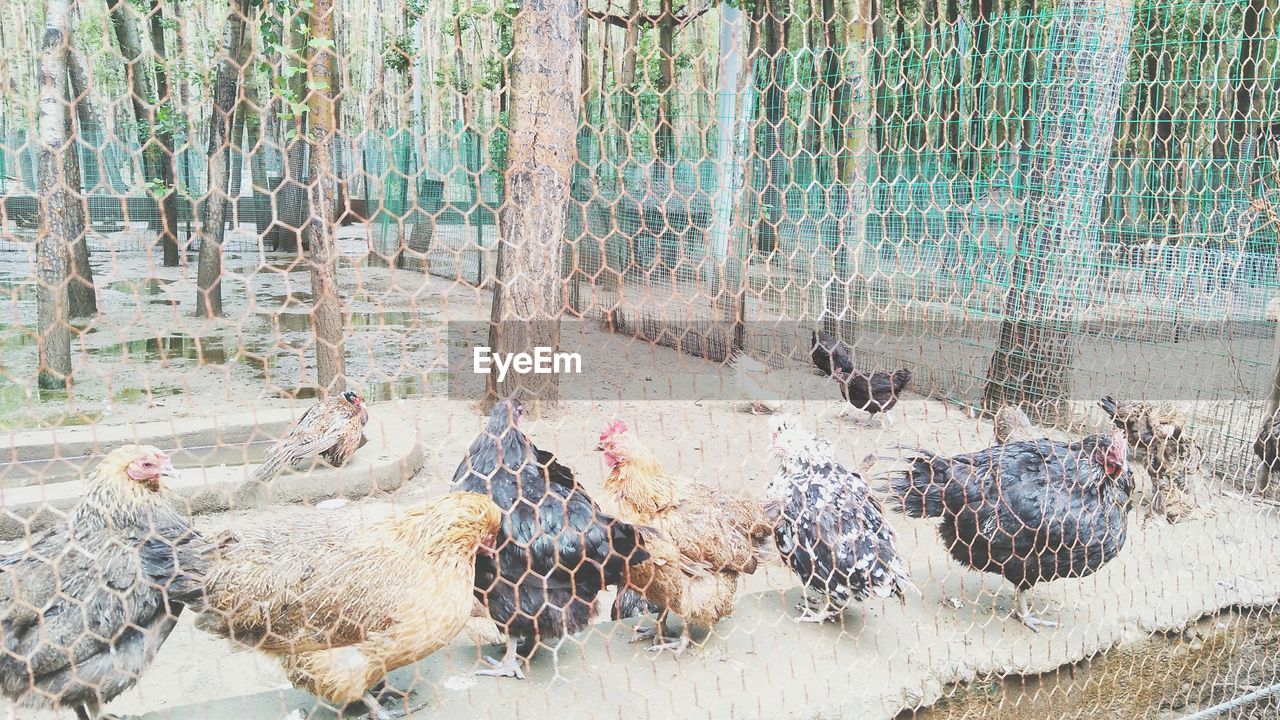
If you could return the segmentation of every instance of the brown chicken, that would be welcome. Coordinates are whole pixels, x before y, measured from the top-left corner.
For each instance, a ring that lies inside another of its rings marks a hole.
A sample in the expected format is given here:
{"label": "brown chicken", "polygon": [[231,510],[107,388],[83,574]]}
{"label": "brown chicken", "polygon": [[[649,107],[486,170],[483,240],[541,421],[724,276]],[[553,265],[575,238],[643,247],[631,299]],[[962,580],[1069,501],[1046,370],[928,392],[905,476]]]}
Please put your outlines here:
{"label": "brown chicken", "polygon": [[1098,402],[1119,430],[1124,431],[1127,442],[1151,479],[1153,494],[1150,506],[1150,512],[1163,516],[1171,522],[1194,513],[1198,508],[1196,477],[1204,454],[1187,430],[1187,420],[1183,412],[1173,405],[1142,402],[1119,402],[1111,396],[1105,396]]}
{"label": "brown chicken", "polygon": [[66,520],[23,542],[19,550],[0,558],[0,688],[5,696],[21,704],[73,709],[80,720],[98,718],[100,707],[134,685],[173,629],[185,603],[199,600],[209,544],[191,528],[188,518],[177,509],[163,482],[175,472],[168,456],[153,446],[125,445],[107,454],[90,477],[86,492]]}
{"label": "brown chicken", "polygon": [[234,500],[237,507],[256,504],[265,486],[285,467],[319,456],[335,467],[342,467],[365,442],[363,431],[370,416],[361,396],[352,391],[346,391],[337,396],[329,398],[310,407],[291,430],[268,450],[261,464],[237,491]]}
{"label": "brown chicken", "polygon": [[1036,429],[1027,415],[1019,406],[1006,406],[998,409],[993,421],[993,428],[996,444],[1002,444],[1012,442],[1030,441],[1043,438],[1044,434]]}
{"label": "brown chicken", "polygon": [[[689,646],[691,625],[708,629],[731,612],[739,574],[752,574],[758,566],[758,549],[772,538],[773,526],[759,502],[735,497],[692,480],[676,477],[665,470],[653,454],[636,440],[622,421],[614,421],[600,436],[598,446],[611,470],[604,487],[618,505],[620,518],[642,527],[651,559],[630,569],[627,586],[661,609],[655,627],[638,633],[637,639],[655,637],[654,650],[672,649],[679,653]],[[663,637],[664,621],[670,612],[684,619],[685,627],[679,639],[668,643]]]}
{"label": "brown chicken", "polygon": [[310,514],[247,531],[227,542],[221,559],[210,569],[207,587],[208,609],[198,620],[198,627],[281,659],[290,682],[340,706],[362,701],[377,720],[392,718],[370,691],[387,673],[423,659],[445,645],[467,626],[474,610],[473,586],[477,551],[488,552],[499,527],[500,513],[490,498],[474,493],[450,493],[373,523],[353,516],[320,519]]}

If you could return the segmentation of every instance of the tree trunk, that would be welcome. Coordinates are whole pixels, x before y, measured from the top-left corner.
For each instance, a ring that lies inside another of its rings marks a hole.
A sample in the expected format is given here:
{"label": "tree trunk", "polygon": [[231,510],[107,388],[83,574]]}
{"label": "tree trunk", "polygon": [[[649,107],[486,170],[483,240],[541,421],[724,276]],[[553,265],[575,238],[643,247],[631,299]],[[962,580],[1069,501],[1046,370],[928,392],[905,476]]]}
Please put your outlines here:
{"label": "tree trunk", "polygon": [[67,87],[67,53],[70,46],[69,17],[69,0],[48,0],[40,60],[40,97],[38,175],[38,202],[42,226],[36,240],[37,318],[40,336],[39,350],[38,386],[42,389],[65,389],[71,384],[70,334],[68,299],[69,248],[83,232],[83,227],[76,227],[77,188],[65,174],[68,163],[64,156],[75,151],[71,143]]}
{"label": "tree trunk", "polygon": [[654,170],[661,173],[661,177],[671,180],[676,151],[675,146],[673,108],[674,96],[675,64],[674,36],[676,19],[673,10],[673,0],[660,0],[660,12],[657,20],[658,38],[658,56],[659,75],[657,83],[658,107],[658,115],[655,136],[655,154],[657,161]]}
{"label": "tree trunk", "polygon": [[346,390],[343,346],[343,321],[337,275],[338,252],[334,223],[337,184],[333,148],[336,137],[337,123],[335,97],[339,95],[341,78],[334,73],[334,21],[336,12],[333,0],[313,0],[310,16],[310,43],[314,49],[310,59],[307,77],[309,118],[311,183],[310,192],[310,218],[306,227],[313,306],[312,321],[316,342],[317,380],[325,395]]}
{"label": "tree trunk", "polygon": [[177,188],[178,160],[175,150],[173,129],[181,114],[168,84],[166,44],[163,25],[164,13],[160,0],[151,0],[149,23],[151,45],[158,59],[155,66],[156,108],[167,107],[170,115],[170,122],[159,122],[153,130],[161,148],[161,178],[168,190],[161,200],[161,234],[165,249],[164,266],[169,267],[179,265],[177,234],[179,214]]}
{"label": "tree trunk", "polygon": [[[984,74],[988,63],[990,45],[991,23],[993,16],[993,0],[972,0],[974,43],[974,53],[972,65],[972,113],[968,135],[968,150],[965,160],[965,175],[971,179],[975,179],[980,175],[985,142],[985,118],[991,113],[988,105],[992,95],[987,86]],[[1000,64],[996,61],[991,63],[992,69],[998,73]]]}
{"label": "tree trunk", "polygon": [[866,224],[870,206],[869,173],[872,157],[869,141],[874,112],[872,89],[869,85],[873,51],[872,16],[872,0],[853,0],[848,30],[851,67],[844,91],[848,99],[843,147],[839,148],[839,178],[843,187],[834,188],[845,193],[846,209],[840,213],[843,227],[834,250],[832,282],[827,283],[819,319],[824,329],[847,339],[852,339],[852,323],[866,307],[858,263],[851,261],[863,252],[866,238]]}
{"label": "tree trunk", "polygon": [[640,0],[628,0],[628,22],[625,33],[621,67],[618,86],[621,96],[621,106],[619,110],[619,142],[614,151],[619,158],[630,156],[631,131],[634,125],[637,101],[636,92],[636,81],[638,49],[641,26],[638,16],[640,12]]}
{"label": "tree trunk", "polygon": [[983,397],[985,407],[992,412],[1006,405],[1021,405],[1047,423],[1062,419],[1069,410],[1063,403],[1071,394],[1074,354],[1073,327],[1096,272],[1099,217],[1114,136],[1114,125],[1127,61],[1133,7],[1124,0],[1059,0],[1052,21],[1050,45],[1056,51],[1047,61],[1037,104],[1038,135],[1028,179],[1025,218],[1018,242],[998,350],[994,353]]}
{"label": "tree trunk", "polygon": [[[511,76],[514,111],[511,118],[509,160],[506,172],[504,201],[500,211],[500,234],[489,343],[494,353],[531,352],[539,346],[559,350],[559,319],[564,307],[562,261],[572,168],[576,157],[575,138],[579,114],[580,52],[577,17],[582,10],[580,3],[561,0],[525,0],[514,21],[514,59]],[[488,376],[486,405],[506,397],[519,396],[536,399],[536,411],[540,413],[558,401],[559,379],[555,373],[522,375],[510,372],[501,383],[493,373]]]}
{"label": "tree trunk", "polygon": [[195,313],[197,317],[217,317],[223,314],[221,286],[222,270],[222,248],[225,236],[229,165],[232,155],[230,145],[233,139],[234,117],[239,91],[239,78],[248,56],[247,18],[249,11],[247,0],[236,0],[231,4],[223,34],[222,49],[214,85],[208,150],[207,191],[204,202],[197,282],[198,286]]}
{"label": "tree trunk", "polygon": [[[296,112],[291,106],[287,111],[289,115],[287,137],[285,143],[285,172],[278,190],[280,222],[277,226],[277,251],[299,254],[306,215],[305,211],[307,174],[306,159],[306,135],[308,131],[307,113]],[[295,8],[283,14],[285,51],[281,61],[281,68],[292,67],[296,73],[286,80],[290,103],[303,103],[307,96],[306,81],[306,42],[302,26],[305,22],[304,12]]]}
{"label": "tree trunk", "polygon": [[784,138],[782,124],[784,119],[786,99],[783,84],[787,64],[782,17],[786,10],[778,0],[764,0],[760,6],[763,15],[759,18],[763,39],[764,61],[767,65],[766,83],[762,99],[764,122],[759,150],[769,169],[763,192],[760,218],[755,230],[756,247],[760,252],[768,253],[777,249],[778,229],[782,222],[785,209],[783,200],[787,171],[787,160],[782,143]]}
{"label": "tree trunk", "polygon": [[[68,286],[69,317],[92,317],[98,313],[95,288],[87,241],[88,210],[81,198],[77,200],[70,209],[72,226],[78,228],[70,254],[71,281]],[[79,132],[75,134],[84,142],[89,135],[88,129],[93,128],[92,137],[99,141],[91,144],[100,151],[105,136],[101,118],[92,100],[90,85],[83,66],[75,52],[69,48],[67,54],[68,74]],[[79,157],[74,146],[63,153],[64,175],[71,187],[77,191],[84,187]]]}
{"label": "tree trunk", "polygon": [[[173,267],[179,265],[179,254],[176,239],[176,221],[171,223],[165,213],[170,204],[168,199],[175,191],[171,166],[165,158],[172,156],[172,141],[166,146],[157,134],[158,97],[150,65],[142,56],[138,26],[123,0],[105,0],[119,50],[124,61],[134,118],[139,125],[138,140],[142,147],[144,179],[151,184],[161,210],[159,223],[164,266]],[[143,127],[149,128],[154,137],[144,135]]]}
{"label": "tree trunk", "polygon": [[827,184],[835,179],[837,172],[835,164],[830,161],[831,157],[839,157],[847,131],[848,92],[843,77],[840,54],[844,50],[840,30],[840,18],[836,15],[836,0],[821,0],[821,9],[825,38],[821,65],[822,79],[827,93],[827,109],[824,134],[826,139],[820,146],[820,155],[824,156],[820,168],[827,168],[820,176],[821,183]]}
{"label": "tree trunk", "polygon": [[1263,53],[1262,37],[1260,33],[1262,18],[1267,8],[1268,0],[1250,0],[1244,12],[1242,32],[1239,51],[1231,77],[1235,80],[1234,106],[1231,115],[1231,136],[1235,152],[1239,152],[1240,144],[1248,134],[1248,120],[1253,108],[1259,61]]}

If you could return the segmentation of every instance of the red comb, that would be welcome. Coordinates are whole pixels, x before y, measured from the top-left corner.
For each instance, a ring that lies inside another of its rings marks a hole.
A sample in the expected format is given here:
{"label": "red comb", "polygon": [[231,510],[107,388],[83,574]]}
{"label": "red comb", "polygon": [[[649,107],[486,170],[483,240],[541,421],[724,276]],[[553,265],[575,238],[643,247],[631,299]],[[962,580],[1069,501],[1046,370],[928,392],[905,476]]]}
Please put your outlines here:
{"label": "red comb", "polygon": [[599,437],[601,441],[605,440],[616,434],[624,433],[628,430],[628,426],[624,421],[619,419],[612,422]]}

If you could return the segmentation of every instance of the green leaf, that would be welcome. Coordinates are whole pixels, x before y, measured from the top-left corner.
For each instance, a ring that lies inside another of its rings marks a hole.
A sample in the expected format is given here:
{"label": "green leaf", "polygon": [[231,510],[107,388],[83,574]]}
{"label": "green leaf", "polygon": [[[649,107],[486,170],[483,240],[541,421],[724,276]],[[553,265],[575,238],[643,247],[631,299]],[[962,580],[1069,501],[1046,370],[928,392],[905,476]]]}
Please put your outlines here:
{"label": "green leaf", "polygon": [[333,40],[326,38],[313,38],[307,42],[308,46],[313,49],[331,49],[335,47],[335,44]]}
{"label": "green leaf", "polygon": [[320,92],[326,92],[329,88],[329,84],[326,82],[318,80],[309,80],[306,85],[308,90]]}

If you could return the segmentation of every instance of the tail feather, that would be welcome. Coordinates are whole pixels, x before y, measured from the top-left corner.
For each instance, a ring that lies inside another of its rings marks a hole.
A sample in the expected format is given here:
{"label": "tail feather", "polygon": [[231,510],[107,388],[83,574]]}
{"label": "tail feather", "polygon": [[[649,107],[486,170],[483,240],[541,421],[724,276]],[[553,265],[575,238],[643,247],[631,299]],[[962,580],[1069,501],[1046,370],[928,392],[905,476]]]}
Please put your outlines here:
{"label": "tail feather", "polygon": [[274,444],[267,452],[262,462],[253,472],[250,477],[249,482],[264,484],[273,480],[280,471],[292,458],[288,450],[288,437]]}
{"label": "tail feather", "polygon": [[625,580],[626,568],[648,560],[650,556],[644,545],[640,530],[635,526],[607,516],[603,517],[609,529],[609,539],[610,553],[604,564],[604,585],[621,585]]}
{"label": "tail feather", "polygon": [[890,495],[896,502],[896,509],[914,518],[930,518],[942,516],[945,509],[944,492],[950,480],[950,464],[947,459],[925,450],[917,450],[918,456],[907,458],[909,469],[892,475],[888,489]]}
{"label": "tail feather", "polygon": [[626,588],[619,592],[611,609],[611,620],[615,621],[659,612],[661,608],[657,605],[647,600],[642,594],[631,588]]}
{"label": "tail feather", "polygon": [[1119,408],[1119,404],[1113,396],[1108,395],[1103,397],[1099,400],[1100,407],[1115,421]]}

